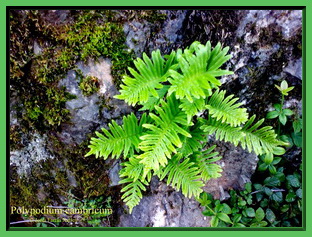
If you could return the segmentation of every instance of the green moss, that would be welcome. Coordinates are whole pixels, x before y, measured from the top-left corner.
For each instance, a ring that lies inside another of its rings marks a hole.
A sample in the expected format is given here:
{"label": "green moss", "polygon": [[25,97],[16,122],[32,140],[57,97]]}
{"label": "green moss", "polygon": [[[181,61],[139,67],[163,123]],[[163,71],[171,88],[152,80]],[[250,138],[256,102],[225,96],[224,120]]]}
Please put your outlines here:
{"label": "green moss", "polygon": [[[95,59],[102,57],[111,59],[112,65],[112,74],[117,88],[133,58],[133,54],[126,49],[122,21],[111,11],[71,11],[70,15],[73,21],[68,23],[55,25],[47,24],[39,11],[27,11],[10,11],[10,87],[11,93],[18,97],[21,102],[20,106],[14,109],[18,110],[21,127],[10,127],[10,138],[11,148],[20,149],[21,145],[21,135],[31,134],[32,130],[47,133],[49,142],[47,149],[51,151],[56,158],[35,164],[32,168],[32,173],[23,178],[19,177],[13,166],[11,170],[10,185],[10,205],[21,206],[32,208],[41,208],[46,205],[57,204],[61,205],[63,200],[71,190],[75,196],[82,199],[102,196],[106,197],[116,192],[108,187],[109,181],[107,173],[102,171],[108,170],[108,165],[102,160],[91,160],[83,157],[87,150],[88,139],[81,146],[74,147],[63,144],[57,136],[61,124],[69,121],[70,115],[65,106],[66,102],[74,97],[63,88],[59,88],[58,83],[70,70],[74,69],[77,62],[81,60],[86,61],[90,58]],[[80,85],[84,93],[94,93],[98,88],[98,81],[93,77],[86,77]],[[33,51],[34,39],[39,45],[44,46],[40,55],[34,55]],[[116,197],[114,203],[120,199]]]}
{"label": "green moss", "polygon": [[80,79],[79,87],[84,95],[86,96],[90,96],[91,95],[99,90],[99,81],[97,77],[91,76],[87,76]]}
{"label": "green moss", "polygon": [[22,130],[21,132],[20,127],[13,125],[14,126],[10,126],[10,149],[12,150],[21,149],[23,147],[22,142]]}
{"label": "green moss", "polygon": [[[24,12],[25,16],[21,15],[19,11],[10,11],[10,29],[12,33],[10,37],[11,48],[10,53],[10,78],[11,90],[16,91],[22,101],[25,111],[23,117],[24,123],[26,127],[36,129],[40,131],[48,129],[56,129],[64,122],[69,121],[69,112],[65,107],[65,102],[72,98],[65,90],[57,86],[60,79],[64,77],[69,70],[75,68],[75,64],[80,60],[86,61],[90,58],[97,60],[100,56],[112,59],[112,75],[118,88],[122,77],[133,58],[132,53],[127,51],[125,47],[125,38],[122,25],[116,16],[113,11],[106,10],[100,11],[70,11],[74,20],[70,23],[54,25],[46,24],[39,11],[28,10]],[[98,82],[93,78],[89,77],[82,81],[81,86],[84,94],[88,95],[96,91],[98,87]],[[38,42],[45,42],[46,46],[40,55],[34,55],[33,50],[34,38]]]}
{"label": "green moss", "polygon": [[108,186],[109,182],[108,174],[102,171],[107,170],[108,166],[104,160],[91,160],[83,157],[87,150],[88,139],[78,147],[71,147],[62,143],[55,135],[49,134],[49,143],[47,149],[51,150],[56,158],[40,162],[32,167],[32,172],[24,177],[20,177],[17,173],[14,167],[11,167],[10,184],[10,205],[28,208],[42,208],[48,205],[64,205],[62,200],[67,199],[68,193],[72,192],[72,194],[80,199],[88,199],[101,196],[108,197],[111,193]]}
{"label": "green moss", "polygon": [[148,21],[149,22],[154,23],[159,22],[163,22],[167,17],[167,15],[165,14],[159,13],[159,11],[155,10],[142,10],[139,15],[140,18]]}

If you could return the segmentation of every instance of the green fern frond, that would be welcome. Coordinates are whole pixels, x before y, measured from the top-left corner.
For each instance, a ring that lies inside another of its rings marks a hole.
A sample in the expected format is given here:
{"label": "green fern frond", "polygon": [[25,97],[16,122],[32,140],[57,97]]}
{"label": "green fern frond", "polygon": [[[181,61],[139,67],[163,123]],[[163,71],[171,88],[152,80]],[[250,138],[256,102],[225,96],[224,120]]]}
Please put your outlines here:
{"label": "green fern frond", "polygon": [[142,197],[142,191],[146,191],[146,189],[144,185],[148,185],[150,181],[152,176],[151,172],[147,172],[149,173],[144,177],[143,176],[144,169],[144,165],[140,163],[140,160],[135,157],[131,157],[128,161],[121,164],[124,167],[119,171],[120,177],[123,179],[118,183],[122,184],[129,183],[120,191],[124,193],[121,197],[126,204],[129,208],[131,214],[133,207],[134,207],[139,204],[140,201]]}
{"label": "green fern frond", "polygon": [[253,125],[254,121],[256,117],[254,114],[243,127],[241,131],[243,135],[241,138],[241,145],[245,150],[246,146],[249,152],[254,151],[257,155],[261,155],[267,153],[274,153],[274,149],[279,146],[286,145],[288,145],[287,144],[277,139],[277,135],[274,131],[271,126],[267,126],[259,128],[262,124],[264,121],[264,119],[262,119],[257,122]]}
{"label": "green fern frond", "polygon": [[207,181],[212,178],[216,178],[221,177],[222,168],[217,164],[212,163],[215,162],[221,159],[222,158],[221,156],[217,156],[219,152],[213,152],[214,148],[215,150],[216,145],[213,146],[204,151],[197,152],[192,155],[192,157],[191,161],[193,161],[195,165],[199,168],[199,170],[201,177],[204,181]]}
{"label": "green fern frond", "polygon": [[200,189],[205,185],[200,179],[199,170],[192,161],[191,163],[189,158],[185,159],[181,164],[179,157],[181,156],[176,155],[169,161],[167,166],[163,169],[159,178],[162,180],[167,176],[167,185],[170,185],[178,191],[182,190],[182,193],[187,197],[191,198],[192,196],[197,197],[204,190]]}
{"label": "green fern frond", "polygon": [[175,52],[172,52],[167,60],[163,59],[161,55],[159,50],[152,52],[152,60],[143,52],[143,60],[139,58],[136,60],[134,62],[137,71],[132,68],[128,68],[133,77],[125,76],[122,81],[123,83],[121,86],[120,94],[113,97],[124,100],[129,104],[133,106],[139,102],[140,104],[147,102],[150,97],[153,96],[158,98],[158,94],[156,89],[160,89],[164,86],[160,83],[167,80],[167,72],[173,65],[175,57]]}
{"label": "green fern frond", "polygon": [[185,49],[183,53],[177,53],[177,59],[178,63],[181,73],[180,73],[175,70],[169,70],[170,77],[168,79],[172,86],[170,88],[168,92],[169,95],[175,92],[176,94],[176,98],[181,99],[186,98],[189,102],[193,102],[193,98],[197,99],[206,97],[205,90],[211,91],[211,89],[221,85],[220,81],[215,78],[215,76],[219,76],[233,73],[228,71],[218,69],[222,64],[230,58],[230,56],[225,56],[228,50],[228,47],[222,50],[220,44],[217,45],[213,51],[211,51],[211,46],[209,41],[205,46],[196,42],[191,45],[190,49]]}
{"label": "green fern frond", "polygon": [[190,125],[190,123],[194,115],[198,114],[197,113],[205,108],[205,100],[204,98],[194,99],[193,98],[193,102],[190,102],[187,98],[186,100],[185,98],[181,100],[181,104],[179,107],[185,112],[187,116],[187,120]]}
{"label": "green fern frond", "polygon": [[142,104],[144,106],[138,111],[150,110],[148,111],[153,111],[155,106],[160,104],[161,98],[164,98],[170,86],[168,85],[164,85],[161,89],[157,90],[158,96],[158,97],[151,96],[149,97],[147,102]]}
{"label": "green fern frond", "polygon": [[[125,184],[121,191],[123,200],[129,208],[131,213],[134,207],[139,204],[143,193],[151,180],[152,175],[156,175],[162,180],[167,178],[167,184],[182,192],[187,197],[198,197],[204,185],[204,181],[221,176],[222,168],[216,163],[221,157],[214,151],[215,145],[203,151],[209,135],[215,134],[215,139],[232,143],[236,146],[240,145],[250,152],[254,151],[258,155],[266,153],[282,154],[285,150],[281,147],[287,144],[278,140],[274,130],[269,126],[261,126],[264,120],[256,121],[253,115],[249,120],[247,111],[232,95],[225,97],[226,91],[219,91],[220,81],[216,78],[233,73],[219,68],[232,56],[227,55],[229,47],[222,48],[219,42],[213,49],[209,41],[204,45],[196,41],[184,50],[179,49],[169,55],[162,57],[159,50],[153,52],[149,58],[144,52],[142,59],[138,58],[134,62],[134,68],[129,68],[130,75],[124,76],[119,94],[114,97],[124,100],[129,104],[142,106],[141,110],[148,110],[150,115],[144,113],[139,122],[134,114],[123,117],[123,125],[118,125],[114,120],[109,124],[107,129],[102,128],[102,133],[96,132],[97,138],[91,138],[90,149],[86,156],[93,155],[106,159],[110,157],[115,158],[122,156],[126,159],[121,164],[122,168],[119,174],[121,178],[120,184]],[[196,115],[205,108],[209,117],[206,120]]]}
{"label": "green fern frond", "polygon": [[241,143],[242,148],[245,149],[247,148],[249,152],[254,151],[258,155],[266,153],[274,153],[274,150],[279,146],[287,145],[285,143],[276,139],[277,136],[271,126],[267,126],[259,128],[263,123],[264,119],[262,119],[253,125],[252,125],[255,119],[255,114],[247,122],[243,127],[233,127],[229,125],[210,117],[201,128],[206,132],[210,134],[215,133],[216,139],[221,140],[232,143],[236,146]]}
{"label": "green fern frond", "polygon": [[125,187],[121,189],[121,193],[122,191],[124,193],[121,198],[126,204],[129,208],[129,212],[131,213],[134,207],[139,204],[139,203],[142,198],[142,191],[146,191],[146,189],[144,185],[148,185],[148,182],[145,180],[141,181],[140,179],[135,180],[135,182],[133,178],[125,178],[127,179],[122,179],[119,183],[121,184],[128,183]]}
{"label": "green fern frond", "polygon": [[225,99],[225,91],[220,91],[219,93],[218,89],[210,98],[206,106],[206,107],[209,111],[209,114],[214,118],[223,122],[221,123],[227,123],[235,127],[241,124],[246,122],[248,119],[248,114],[246,109],[244,108],[237,108],[243,104],[239,103],[234,103],[239,99],[237,98],[232,99],[234,95],[227,96]]}
{"label": "green fern frond", "polygon": [[128,154],[132,155],[134,153],[134,149],[137,148],[140,142],[140,137],[143,132],[143,125],[147,120],[146,114],[143,114],[140,123],[134,114],[126,116],[123,117],[123,125],[119,126],[114,120],[109,125],[110,130],[106,130],[105,128],[102,128],[103,134],[96,132],[97,138],[91,138],[90,145],[89,144],[90,151],[85,155],[88,156],[93,154],[97,157],[95,158],[102,157],[106,160],[111,154],[111,158],[118,158],[122,153],[125,158]]}
{"label": "green fern frond", "polygon": [[131,157],[130,159],[129,157],[129,161],[121,163],[122,166],[124,166],[123,168],[120,172],[120,177],[128,177],[133,179],[133,181],[135,181],[139,179],[144,179],[143,176],[144,166],[141,162],[140,164],[140,159],[139,159],[135,157]]}
{"label": "green fern frond", "polygon": [[[224,75],[233,74],[233,72],[219,69],[222,65],[232,57],[231,55],[226,55],[229,49],[229,47],[222,48],[220,43],[218,43],[214,49],[212,51],[208,61],[208,67],[207,65],[208,71],[209,73],[214,76],[220,76]],[[211,45],[209,40],[206,45],[209,48],[211,48]]]}
{"label": "green fern frond", "polygon": [[141,141],[138,148],[145,152],[141,154],[138,157],[147,169],[152,169],[156,172],[159,168],[159,166],[165,166],[167,163],[167,158],[171,159],[171,153],[176,153],[176,147],[181,147],[182,143],[180,139],[178,134],[190,137],[191,135],[185,130],[180,126],[187,125],[186,117],[184,113],[179,109],[179,104],[173,95],[167,98],[167,102],[163,101],[162,100],[161,107],[155,106],[156,111],[158,112],[159,116],[152,113],[151,112],[150,116],[154,121],[155,125],[153,124],[143,124],[143,128],[144,127],[150,130],[144,135],[140,137]]}
{"label": "green fern frond", "polygon": [[192,136],[190,137],[183,136],[181,139],[183,145],[182,147],[177,149],[177,154],[181,154],[183,158],[184,157],[188,157],[191,154],[201,149],[202,147],[202,143],[208,142],[207,141],[207,134],[200,128],[203,124],[199,121],[197,121],[194,126],[188,128],[187,132]]}
{"label": "green fern frond", "polygon": [[203,120],[201,121],[205,121],[203,126],[201,126],[201,129],[205,132],[209,134],[215,134],[215,138],[222,141],[229,142],[233,143],[236,147],[238,145],[241,140],[241,138],[243,135],[241,131],[241,127],[233,127],[228,124],[224,123],[222,123],[219,119],[219,121],[209,116],[208,120]]}

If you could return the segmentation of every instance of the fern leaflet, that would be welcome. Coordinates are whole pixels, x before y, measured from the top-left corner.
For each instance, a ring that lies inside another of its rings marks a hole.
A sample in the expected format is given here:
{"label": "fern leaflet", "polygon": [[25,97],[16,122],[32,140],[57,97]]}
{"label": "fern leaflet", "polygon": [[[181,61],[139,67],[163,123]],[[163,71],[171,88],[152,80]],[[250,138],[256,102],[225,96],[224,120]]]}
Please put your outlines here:
{"label": "fern leaflet", "polygon": [[180,148],[178,148],[177,153],[182,155],[183,157],[187,157],[191,154],[197,151],[202,148],[202,143],[207,141],[206,135],[200,127],[202,126],[202,123],[199,121],[197,121],[193,127],[188,128],[187,132],[190,133],[191,137],[182,136],[181,140],[183,144],[184,145]]}
{"label": "fern leaflet", "polygon": [[121,94],[113,97],[124,100],[129,104],[134,106],[138,103],[146,103],[151,96],[158,98],[158,94],[156,89],[160,89],[164,86],[160,83],[167,80],[167,73],[169,69],[174,67],[173,63],[174,63],[175,54],[176,53],[172,52],[167,60],[164,60],[161,55],[159,50],[152,52],[152,60],[143,52],[143,60],[139,58],[134,61],[135,66],[138,71],[131,68],[128,68],[133,77],[125,76],[122,81],[121,90],[120,89]]}
{"label": "fern leaflet", "polygon": [[148,185],[148,182],[145,180],[142,181],[138,179],[134,181],[134,179],[132,178],[125,178],[127,179],[123,179],[119,182],[120,184],[129,183],[123,188],[122,188],[121,192],[125,192],[124,193],[121,198],[126,203],[129,208],[129,212],[131,213],[134,207],[139,204],[139,203],[142,198],[142,191],[146,191],[146,189],[144,185]]}
{"label": "fern leaflet", "polygon": [[143,103],[143,107],[140,109],[139,110],[141,111],[146,110],[153,111],[155,105],[159,105],[161,98],[164,98],[170,86],[168,85],[164,85],[161,89],[157,90],[158,96],[159,97],[155,97],[151,96],[149,97],[147,102],[145,103]]}
{"label": "fern leaflet", "polygon": [[163,107],[155,106],[156,111],[158,112],[159,116],[152,113],[151,112],[150,116],[154,121],[155,125],[153,124],[143,124],[143,128],[144,127],[151,130],[144,135],[140,137],[141,141],[138,148],[145,152],[141,154],[138,157],[147,169],[152,169],[156,172],[159,168],[159,166],[165,166],[167,163],[167,158],[171,159],[171,152],[176,153],[175,147],[181,147],[182,143],[180,139],[178,134],[190,137],[191,135],[184,129],[179,125],[187,125],[186,117],[184,113],[180,110],[178,106],[178,102],[173,95],[167,98],[167,102],[162,101],[161,106]]}
{"label": "fern leaflet", "polygon": [[176,94],[176,98],[181,99],[186,98],[189,102],[193,103],[193,98],[199,99],[200,98],[206,98],[205,90],[211,91],[211,89],[222,84],[214,77],[229,74],[231,74],[231,72],[224,70],[220,70],[215,67],[220,66],[231,57],[229,56],[225,56],[228,50],[228,48],[221,50],[221,46],[219,43],[213,51],[211,51],[211,46],[209,41],[205,46],[196,42],[191,45],[190,49],[185,49],[183,53],[177,53],[177,59],[178,63],[181,73],[176,70],[169,70],[170,77],[168,79],[172,86],[170,88],[168,92],[169,95],[175,92]]}
{"label": "fern leaflet", "polygon": [[88,156],[93,154],[97,157],[95,158],[102,157],[106,159],[111,155],[112,158],[118,158],[122,153],[125,158],[128,154],[132,155],[134,153],[134,149],[137,148],[140,142],[140,137],[143,132],[143,123],[147,122],[146,114],[143,114],[141,119],[139,123],[135,115],[133,114],[123,117],[123,125],[119,126],[114,120],[109,125],[110,130],[109,131],[102,127],[103,134],[96,132],[97,138],[91,138],[90,145],[89,144],[90,151],[85,155]]}
{"label": "fern leaflet", "polygon": [[243,127],[241,131],[243,135],[241,139],[241,145],[245,150],[246,146],[249,152],[253,151],[252,150],[258,155],[260,155],[266,153],[273,153],[275,148],[282,145],[287,145],[287,144],[283,142],[276,139],[277,135],[274,131],[271,126],[267,126],[260,128],[259,128],[262,124],[264,121],[264,119],[262,119],[257,122],[253,125],[252,125],[256,117],[254,114]]}
{"label": "fern leaflet", "polygon": [[205,122],[205,124],[200,128],[205,132],[209,134],[215,134],[215,138],[218,140],[221,140],[226,142],[230,142],[234,144],[236,146],[240,143],[240,139],[243,135],[241,131],[241,127],[233,127],[228,124],[223,123],[211,117],[209,117]]}
{"label": "fern leaflet", "polygon": [[182,190],[182,193],[187,197],[191,198],[192,196],[197,197],[204,190],[200,189],[205,185],[200,179],[199,170],[192,161],[191,163],[189,158],[185,159],[181,164],[180,162],[179,155],[176,155],[169,161],[167,166],[163,169],[159,178],[162,180],[167,176],[167,185],[171,184],[173,188],[174,188],[178,191]]}
{"label": "fern leaflet", "polygon": [[216,178],[221,177],[222,168],[217,164],[212,163],[215,162],[221,159],[222,158],[221,156],[217,156],[219,152],[211,152],[215,149],[216,145],[213,146],[204,151],[197,152],[192,155],[192,157],[191,161],[193,161],[195,165],[199,168],[199,170],[201,177],[204,181],[207,181],[212,178]]}
{"label": "fern leaflet", "polygon": [[220,121],[217,120],[210,117],[206,122],[206,124],[201,127],[204,131],[210,134],[215,133],[216,139],[221,140],[232,143],[236,146],[241,143],[242,148],[245,149],[247,148],[249,152],[253,151],[258,155],[266,153],[274,153],[275,149],[282,145],[286,145],[287,144],[276,139],[276,135],[277,136],[271,126],[267,126],[259,128],[263,123],[264,119],[262,119],[253,125],[252,125],[255,119],[255,115],[253,115],[247,122],[243,127],[233,127],[228,124],[224,124]]}
{"label": "fern leaflet", "polygon": [[184,99],[181,100],[181,103],[180,108],[185,112],[187,116],[187,120],[190,125],[191,122],[191,118],[192,120],[193,116],[197,114],[197,113],[205,108],[205,100],[202,98],[197,99],[195,98],[192,103],[188,100],[184,98]]}
{"label": "fern leaflet", "polygon": [[218,89],[210,98],[206,106],[206,107],[209,111],[209,113],[212,117],[222,121],[222,123],[227,123],[235,127],[241,124],[246,122],[248,119],[248,115],[245,108],[237,108],[242,105],[240,104],[242,103],[234,103],[239,99],[237,98],[232,99],[233,95],[231,95],[225,98],[225,91],[220,91],[219,93]]}

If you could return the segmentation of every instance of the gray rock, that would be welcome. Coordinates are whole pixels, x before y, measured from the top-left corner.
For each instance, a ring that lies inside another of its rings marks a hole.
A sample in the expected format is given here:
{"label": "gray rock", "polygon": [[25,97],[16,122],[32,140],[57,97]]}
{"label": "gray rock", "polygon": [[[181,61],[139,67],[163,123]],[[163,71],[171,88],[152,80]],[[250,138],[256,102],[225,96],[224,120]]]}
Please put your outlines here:
{"label": "gray rock", "polygon": [[71,143],[73,141],[78,144],[85,140],[87,134],[91,132],[95,125],[100,123],[99,120],[99,104],[98,106],[99,99],[99,95],[84,96],[79,88],[78,84],[79,82],[75,72],[73,71],[69,71],[66,78],[62,79],[59,83],[59,86],[65,86],[67,91],[72,94],[77,98],[66,102],[66,108],[70,110],[71,116],[71,124],[64,124],[62,132],[65,136],[69,137],[70,135],[71,139],[66,139],[62,141]]}
{"label": "gray rock", "polygon": [[[244,13],[245,17],[240,23],[237,29],[236,33],[238,37],[245,35],[245,37],[251,36],[248,32],[246,35],[245,31],[247,24],[254,24],[259,29],[254,30],[258,33],[260,28],[267,28],[269,25],[276,24],[280,26],[284,39],[290,39],[297,30],[301,30],[302,24],[302,10],[245,10]],[[258,39],[259,35],[255,35],[253,39]],[[248,39],[246,42],[252,43]],[[252,40],[254,42],[258,40]]]}
{"label": "gray rock", "polygon": [[120,163],[120,161],[118,160],[114,162],[111,166],[108,172],[110,181],[110,185],[109,186],[111,187],[119,185],[119,181],[121,180],[119,176],[119,172],[121,168]]}
{"label": "gray rock", "polygon": [[36,42],[38,41],[34,41],[34,43],[33,50],[35,55],[39,55],[42,54],[43,50],[41,46]]}
{"label": "gray rock", "polygon": [[296,60],[295,61],[289,62],[288,66],[284,68],[284,72],[286,72],[297,78],[298,78],[302,80],[302,58]]}
{"label": "gray rock", "polygon": [[122,227],[205,227],[209,226],[209,220],[201,214],[203,210],[197,201],[185,197],[179,192],[174,191],[171,187],[169,187],[164,183],[157,180],[154,176],[152,179],[151,190],[150,194],[143,197],[139,205],[134,208],[132,214],[122,214],[120,217],[120,221],[119,226]]}
{"label": "gray rock", "polygon": [[[65,86],[68,92],[76,96],[77,98],[66,102],[66,108],[71,112],[71,120],[69,124],[64,124],[62,127],[62,131],[59,135],[63,142],[68,142],[68,144],[79,144],[86,139],[86,135],[92,132],[97,128],[102,127],[106,127],[109,119],[116,119],[126,114],[130,113],[130,109],[123,101],[112,98],[117,92],[117,90],[113,83],[113,79],[111,75],[111,61],[100,57],[97,61],[90,60],[86,63],[80,62],[77,63],[77,68],[81,70],[84,76],[94,76],[98,78],[99,82],[99,91],[90,96],[84,96],[79,87],[79,79],[76,74],[76,72],[72,70],[68,72],[67,76],[59,82],[59,86]],[[105,102],[105,106],[101,112],[100,108],[100,104]]]}
{"label": "gray rock", "polygon": [[217,141],[211,143],[211,145],[215,144],[217,145],[216,149],[223,158],[215,163],[219,164],[222,168],[222,176],[216,179],[212,179],[208,181],[205,185],[203,189],[206,192],[213,194],[215,199],[223,200],[229,197],[227,191],[231,189],[244,189],[245,183],[250,182],[251,177],[255,171],[257,166],[258,158],[256,154],[243,150],[240,146],[236,147],[229,143]]}
{"label": "gray rock", "polygon": [[40,136],[39,134],[35,133],[32,140],[27,144],[26,144],[24,148],[20,150],[11,151],[10,154],[10,166],[16,166],[17,168],[17,172],[20,176],[24,176],[26,177],[31,171],[32,167],[41,161],[44,161],[48,159],[53,159],[54,157],[51,153],[46,150],[45,144],[47,143],[46,138],[46,136]]}
{"label": "gray rock", "polygon": [[124,25],[124,30],[126,37],[126,44],[130,50],[131,49],[132,49],[137,57],[140,57],[145,50],[146,44],[146,40],[151,37],[150,36],[151,29],[150,28],[150,23],[149,23],[145,21],[143,22],[134,21],[130,22],[126,22]]}
{"label": "gray rock", "polygon": [[182,39],[181,31],[182,27],[185,20],[187,11],[185,10],[169,11],[171,10],[162,10],[158,12],[167,16],[163,23],[157,22],[153,25],[145,20],[140,21],[136,20],[131,21],[124,24],[124,30],[126,37],[126,44],[129,48],[133,50],[136,56],[140,57],[143,52],[151,53],[151,51],[159,49],[163,53],[170,53],[170,51],[174,49],[175,43]]}
{"label": "gray rock", "polygon": [[176,44],[178,41],[182,39],[181,30],[183,26],[183,24],[186,18],[187,11],[185,10],[179,10],[173,11],[167,10],[163,10],[159,12],[167,16],[167,17],[165,21],[163,23],[159,31],[154,32],[155,36],[152,38],[148,39],[147,47],[146,51],[149,52],[159,49],[163,54],[166,53],[166,54],[170,53],[171,50],[175,50]]}

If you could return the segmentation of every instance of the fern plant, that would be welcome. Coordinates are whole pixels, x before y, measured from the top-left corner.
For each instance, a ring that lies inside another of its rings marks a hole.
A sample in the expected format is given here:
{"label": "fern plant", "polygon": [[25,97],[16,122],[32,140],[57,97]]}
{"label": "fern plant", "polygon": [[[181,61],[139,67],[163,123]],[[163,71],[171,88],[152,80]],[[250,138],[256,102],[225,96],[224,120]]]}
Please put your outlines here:
{"label": "fern plant", "polygon": [[227,55],[228,47],[222,48],[220,43],[213,49],[209,41],[205,45],[195,42],[184,50],[180,49],[168,55],[162,56],[159,50],[152,52],[150,59],[145,53],[142,59],[138,58],[134,62],[135,68],[129,68],[130,76],[124,76],[120,92],[115,98],[124,100],[130,105],[139,105],[144,112],[139,120],[133,113],[123,118],[123,122],[120,126],[113,120],[109,125],[109,129],[102,129],[102,133],[96,132],[97,137],[92,138],[89,146],[90,150],[85,156],[94,155],[106,159],[110,158],[123,159],[120,174],[121,179],[120,183],[125,185],[122,190],[122,197],[131,211],[138,204],[152,176],[157,175],[160,180],[167,179],[167,184],[182,192],[187,197],[198,197],[206,181],[212,178],[217,178],[221,176],[222,168],[215,162],[222,158],[214,150],[214,146],[206,148],[207,136],[214,134],[217,139],[239,145],[258,155],[265,154],[280,154],[284,152],[282,146],[286,144],[278,139],[271,126],[261,126],[264,120],[256,121],[255,115],[250,117],[245,108],[241,108],[241,104],[232,95],[226,96],[226,92],[218,90],[222,82],[216,78],[233,73],[219,68],[232,56]]}

